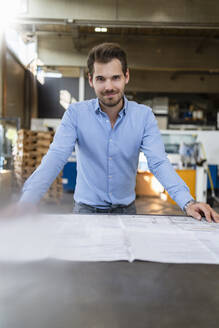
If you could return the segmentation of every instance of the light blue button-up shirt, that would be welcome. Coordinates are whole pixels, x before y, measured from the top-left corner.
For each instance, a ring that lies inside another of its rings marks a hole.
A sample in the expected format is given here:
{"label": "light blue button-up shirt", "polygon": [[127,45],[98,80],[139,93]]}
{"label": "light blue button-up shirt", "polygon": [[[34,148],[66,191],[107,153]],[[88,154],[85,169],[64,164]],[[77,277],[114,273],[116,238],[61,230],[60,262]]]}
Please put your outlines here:
{"label": "light blue button-up shirt", "polygon": [[156,120],[150,108],[124,98],[124,107],[119,113],[115,124],[112,129],[108,115],[100,109],[98,98],[72,104],[65,113],[48,152],[37,169],[24,184],[21,202],[37,203],[60,172],[75,148],[77,160],[77,178],[74,196],[75,201],[94,206],[108,206],[116,204],[129,205],[135,198],[136,175],[140,150],[144,153],[147,159],[150,171],[154,174],[170,195],[178,204],[182,208],[192,197],[187,186],[175,171],[167,158]]}

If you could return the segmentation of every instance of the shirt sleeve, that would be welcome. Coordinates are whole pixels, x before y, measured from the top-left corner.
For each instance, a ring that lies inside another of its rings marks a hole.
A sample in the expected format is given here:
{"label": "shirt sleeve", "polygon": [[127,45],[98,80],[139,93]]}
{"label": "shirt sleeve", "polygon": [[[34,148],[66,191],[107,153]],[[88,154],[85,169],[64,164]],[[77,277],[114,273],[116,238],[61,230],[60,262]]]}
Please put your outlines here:
{"label": "shirt sleeve", "polygon": [[147,116],[147,117],[143,136],[140,149],[146,156],[148,162],[148,166],[150,170],[155,176],[167,191],[173,200],[183,209],[186,203],[193,198],[190,193],[188,187],[175,171],[167,157],[164,146],[157,123],[156,119],[154,115],[150,109]]}
{"label": "shirt sleeve", "polygon": [[76,109],[71,105],[65,113],[63,117],[60,125],[54,137],[54,139],[47,153],[43,158],[41,163],[39,166],[27,180],[23,187],[20,203],[31,203],[35,204],[39,202],[57,176],[63,168],[71,154],[75,146],[77,140],[76,117]]}

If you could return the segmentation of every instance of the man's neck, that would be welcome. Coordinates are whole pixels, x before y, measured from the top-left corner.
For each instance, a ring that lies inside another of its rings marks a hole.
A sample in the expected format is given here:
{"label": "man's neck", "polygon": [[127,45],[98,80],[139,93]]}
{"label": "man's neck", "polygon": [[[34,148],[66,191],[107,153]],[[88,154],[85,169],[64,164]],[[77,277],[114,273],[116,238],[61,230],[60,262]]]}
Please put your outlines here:
{"label": "man's neck", "polygon": [[109,115],[110,120],[115,121],[117,119],[118,115],[119,111],[120,112],[124,105],[124,99],[122,99],[120,103],[115,106],[109,106],[103,105],[100,101],[100,106],[103,112],[107,113],[108,117]]}

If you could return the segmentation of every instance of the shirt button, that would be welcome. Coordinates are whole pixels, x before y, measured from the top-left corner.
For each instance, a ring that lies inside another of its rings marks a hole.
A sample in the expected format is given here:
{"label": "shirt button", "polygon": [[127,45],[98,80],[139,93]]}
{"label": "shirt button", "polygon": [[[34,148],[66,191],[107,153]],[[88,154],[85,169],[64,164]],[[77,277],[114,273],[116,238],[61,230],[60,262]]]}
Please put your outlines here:
{"label": "shirt button", "polygon": [[109,139],[110,142],[112,142],[112,139]]}
{"label": "shirt button", "polygon": [[109,157],[109,160],[112,160],[112,157]]}
{"label": "shirt button", "polygon": [[112,178],[112,175],[109,175],[109,178]]}

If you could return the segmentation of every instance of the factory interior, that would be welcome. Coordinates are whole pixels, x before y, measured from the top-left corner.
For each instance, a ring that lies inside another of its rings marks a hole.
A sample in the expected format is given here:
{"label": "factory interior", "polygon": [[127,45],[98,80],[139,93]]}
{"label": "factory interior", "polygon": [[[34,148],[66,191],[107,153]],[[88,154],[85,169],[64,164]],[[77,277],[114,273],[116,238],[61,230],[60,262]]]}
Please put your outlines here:
{"label": "factory interior", "polygon": [[[68,1],[69,9],[75,13],[71,16],[65,3],[61,1],[55,4],[51,1],[20,1],[20,12],[1,34],[1,53],[0,166],[1,200],[1,204],[19,198],[24,182],[37,167],[50,146],[46,142],[37,148],[29,147],[39,157],[38,161],[25,164],[24,153],[28,151],[28,139],[18,134],[19,130],[36,131],[51,131],[55,132],[65,111],[71,103],[94,98],[95,94],[88,82],[86,66],[86,60],[90,48],[103,42],[118,42],[127,52],[131,78],[124,91],[128,99],[151,107],[156,117],[169,159],[174,167],[187,184],[193,197],[200,201],[208,202],[215,207],[219,206],[212,196],[219,193],[219,175],[218,171],[219,159],[219,136],[218,57],[218,27],[214,20],[215,14],[213,7],[206,12],[203,1],[194,17],[182,13],[179,8],[171,7],[173,12],[163,21],[162,11],[159,16],[155,5],[149,8],[140,1],[135,8],[131,5],[127,6],[121,3],[114,7],[113,2],[108,4],[110,11],[106,11],[106,5],[96,2],[94,7],[89,0],[83,9],[73,1]],[[182,214],[181,210],[169,196],[153,175],[149,172],[145,156],[141,152],[136,180],[137,214]],[[41,202],[41,208],[49,212],[71,211],[76,180],[76,157],[74,152],[69,159],[56,183],[50,189]],[[118,19],[112,20],[117,9]],[[92,10],[92,19],[88,19]],[[53,4],[56,9],[50,10]],[[158,17],[150,18],[157,13]]]}
{"label": "factory interior", "polygon": [[[208,203],[219,214],[219,2],[215,0],[208,1],[200,0],[163,1],[85,0],[7,0],[0,3],[0,210],[19,201],[24,183],[38,167],[50,146],[64,114],[71,104],[95,98],[95,93],[88,82],[87,58],[90,48],[105,42],[117,42],[127,53],[130,80],[124,89],[127,99],[150,107],[155,115],[167,156],[174,169],[187,185],[193,198],[198,202]],[[27,267],[18,261],[7,266],[0,256],[0,276],[6,285],[5,292],[0,286],[0,328],[79,328],[110,328],[137,327],[172,328],[219,327],[219,290],[218,286],[219,270],[217,265],[207,261],[185,264],[162,263],[138,261],[131,263],[122,262],[99,263],[65,262],[28,262]],[[176,203],[149,169],[147,159],[141,151],[139,155],[135,192],[137,216],[186,216],[185,212]],[[52,216],[63,215],[72,215],[74,193],[77,179],[77,157],[74,149],[61,171],[38,204],[38,212]],[[68,279],[73,274],[72,287]],[[16,287],[17,279],[21,284]]]}

